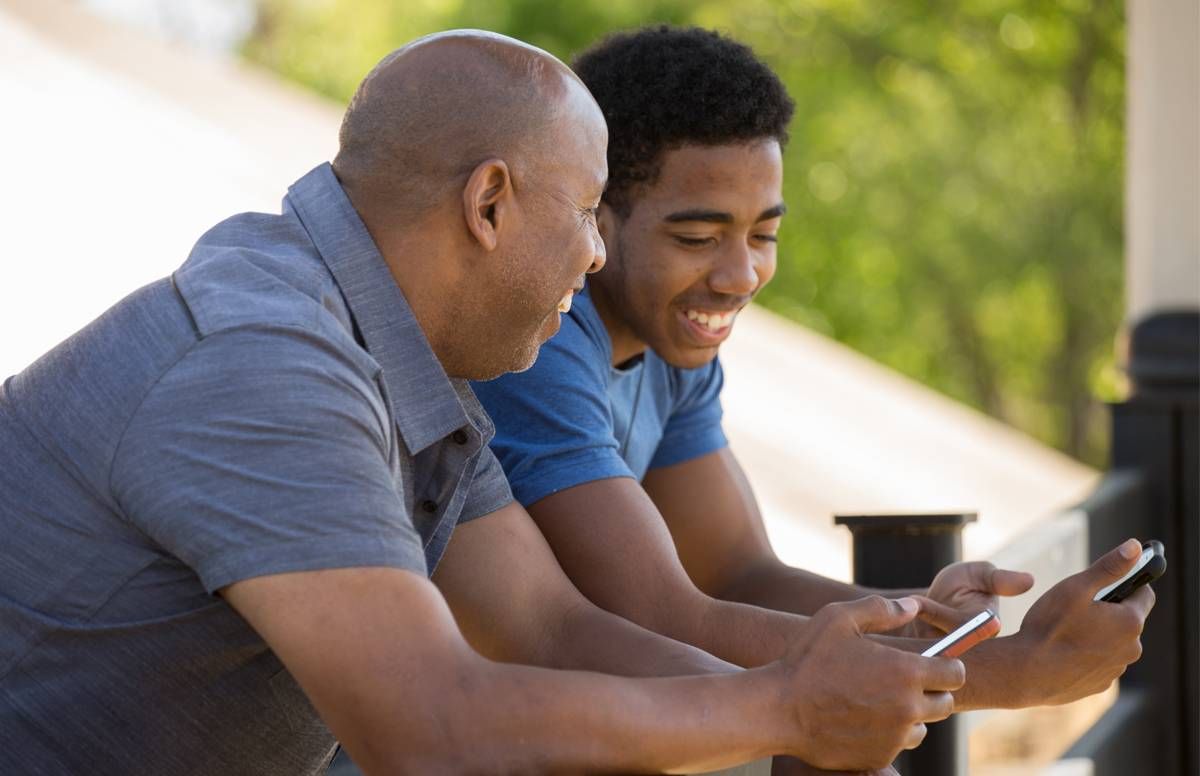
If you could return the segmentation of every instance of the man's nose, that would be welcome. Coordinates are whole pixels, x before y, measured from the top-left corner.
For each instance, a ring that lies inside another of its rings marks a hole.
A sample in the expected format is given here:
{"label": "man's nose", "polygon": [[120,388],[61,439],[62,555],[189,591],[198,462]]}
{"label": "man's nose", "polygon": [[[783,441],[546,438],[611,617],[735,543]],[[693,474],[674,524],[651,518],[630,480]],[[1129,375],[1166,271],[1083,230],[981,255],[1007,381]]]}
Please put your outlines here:
{"label": "man's nose", "polygon": [[603,268],[606,262],[606,248],[602,238],[597,232],[594,237],[594,242],[593,259],[590,267],[586,271],[590,274],[598,271]]}
{"label": "man's nose", "polygon": [[749,295],[759,287],[759,277],[754,254],[746,243],[737,243],[728,246],[709,276],[709,286],[715,292],[731,295]]}

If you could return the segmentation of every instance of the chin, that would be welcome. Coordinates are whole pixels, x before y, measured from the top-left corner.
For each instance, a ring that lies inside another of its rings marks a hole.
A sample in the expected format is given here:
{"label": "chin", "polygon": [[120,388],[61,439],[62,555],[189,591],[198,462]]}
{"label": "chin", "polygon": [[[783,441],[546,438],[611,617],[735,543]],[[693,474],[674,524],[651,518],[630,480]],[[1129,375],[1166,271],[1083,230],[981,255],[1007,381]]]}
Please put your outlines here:
{"label": "chin", "polygon": [[687,346],[689,347],[675,347],[660,349],[651,347],[661,359],[673,367],[681,369],[693,369],[703,367],[715,359],[719,353],[719,346],[705,347]]}

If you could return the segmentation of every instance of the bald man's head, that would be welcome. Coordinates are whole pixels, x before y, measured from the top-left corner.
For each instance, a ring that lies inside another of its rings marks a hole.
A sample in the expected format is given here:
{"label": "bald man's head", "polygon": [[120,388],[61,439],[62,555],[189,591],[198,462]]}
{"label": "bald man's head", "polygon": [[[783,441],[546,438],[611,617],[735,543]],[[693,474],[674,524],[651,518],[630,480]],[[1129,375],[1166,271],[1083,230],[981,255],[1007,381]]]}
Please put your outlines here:
{"label": "bald man's head", "polygon": [[555,332],[572,293],[582,287],[583,274],[603,266],[604,248],[595,219],[607,175],[607,131],[603,115],[586,88],[566,66],[545,52],[501,35],[461,30],[423,38],[389,55],[364,80],[345,115],[334,169],[448,375],[480,379],[531,366],[541,343]]}
{"label": "bald man's head", "polygon": [[385,204],[398,220],[410,222],[452,193],[478,163],[490,158],[504,159],[516,179],[537,168],[552,146],[553,127],[570,105],[592,98],[570,70],[546,51],[495,33],[464,30],[429,35],[402,47],[382,60],[363,81],[347,109],[339,134],[340,148],[333,167],[347,188]]}

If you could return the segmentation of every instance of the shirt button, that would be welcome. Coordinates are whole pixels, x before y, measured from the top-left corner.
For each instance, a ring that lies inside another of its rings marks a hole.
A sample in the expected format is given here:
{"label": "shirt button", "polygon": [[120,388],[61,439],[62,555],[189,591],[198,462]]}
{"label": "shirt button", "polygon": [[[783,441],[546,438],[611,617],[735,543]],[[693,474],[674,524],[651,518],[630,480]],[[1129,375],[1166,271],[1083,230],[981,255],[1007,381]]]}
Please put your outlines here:
{"label": "shirt button", "polygon": [[451,438],[456,443],[460,445],[466,444],[469,438],[467,433],[463,429],[459,429],[454,431]]}
{"label": "shirt button", "polygon": [[438,505],[435,501],[431,500],[426,500],[422,502],[421,506],[423,510],[429,513],[434,513],[438,510]]}

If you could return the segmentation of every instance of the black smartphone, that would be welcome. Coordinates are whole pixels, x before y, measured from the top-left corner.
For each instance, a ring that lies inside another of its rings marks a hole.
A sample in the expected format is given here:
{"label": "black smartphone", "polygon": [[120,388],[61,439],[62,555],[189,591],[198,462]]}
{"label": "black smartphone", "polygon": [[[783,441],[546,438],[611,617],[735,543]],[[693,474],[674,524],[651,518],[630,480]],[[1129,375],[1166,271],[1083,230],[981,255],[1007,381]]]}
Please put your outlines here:
{"label": "black smartphone", "polygon": [[1142,555],[1133,569],[1120,579],[1097,592],[1094,601],[1121,602],[1143,585],[1150,583],[1163,575],[1167,566],[1163,544],[1155,539],[1143,543]]}

